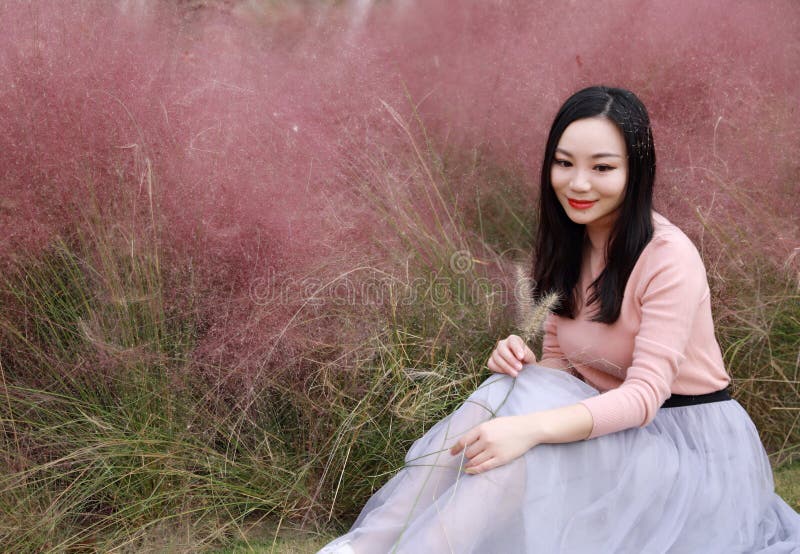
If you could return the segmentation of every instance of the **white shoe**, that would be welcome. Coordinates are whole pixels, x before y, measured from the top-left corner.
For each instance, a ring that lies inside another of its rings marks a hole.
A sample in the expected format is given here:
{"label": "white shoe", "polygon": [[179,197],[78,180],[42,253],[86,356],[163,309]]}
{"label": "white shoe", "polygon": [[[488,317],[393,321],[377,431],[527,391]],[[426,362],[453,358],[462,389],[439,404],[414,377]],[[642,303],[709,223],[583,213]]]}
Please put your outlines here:
{"label": "white shoe", "polygon": [[321,550],[316,554],[355,554],[355,552],[348,542],[344,542],[339,544],[327,546]]}

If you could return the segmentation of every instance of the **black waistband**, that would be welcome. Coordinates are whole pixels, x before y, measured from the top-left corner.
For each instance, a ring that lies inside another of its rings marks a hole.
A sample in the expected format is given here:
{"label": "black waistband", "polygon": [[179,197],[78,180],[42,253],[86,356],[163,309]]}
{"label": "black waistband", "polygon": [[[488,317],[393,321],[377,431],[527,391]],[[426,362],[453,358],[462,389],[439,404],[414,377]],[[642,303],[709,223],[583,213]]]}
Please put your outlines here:
{"label": "black waistband", "polygon": [[707,394],[695,395],[688,395],[672,394],[664,403],[661,407],[663,408],[678,407],[729,400],[731,399],[728,388],[727,388]]}

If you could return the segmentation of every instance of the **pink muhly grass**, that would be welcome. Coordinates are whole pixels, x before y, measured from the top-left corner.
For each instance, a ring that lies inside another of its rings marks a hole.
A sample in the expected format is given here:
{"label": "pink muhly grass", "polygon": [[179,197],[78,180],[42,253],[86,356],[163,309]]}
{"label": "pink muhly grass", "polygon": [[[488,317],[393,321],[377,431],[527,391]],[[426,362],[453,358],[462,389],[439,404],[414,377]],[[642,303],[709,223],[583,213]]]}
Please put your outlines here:
{"label": "pink muhly grass", "polygon": [[[338,318],[369,316],[369,306],[353,306],[339,314],[308,304],[312,292],[299,285],[305,276],[331,283],[355,267],[387,264],[377,244],[401,245],[391,224],[380,220],[358,185],[369,184],[379,199],[405,195],[421,198],[413,189],[428,162],[454,213],[473,214],[476,195],[489,196],[498,185],[482,168],[501,167],[513,174],[510,193],[529,198],[531,215],[545,133],[560,102],[572,91],[594,82],[625,86],[637,92],[651,111],[659,156],[658,207],[697,239],[703,231],[695,213],[741,228],[757,239],[751,244],[781,264],[797,245],[796,156],[800,142],[793,118],[800,80],[797,56],[800,10],[791,2],[698,6],[687,0],[668,4],[622,1],[600,13],[593,3],[567,9],[522,1],[497,3],[420,0],[379,4],[363,11],[301,4],[274,11],[242,3],[231,9],[202,9],[189,13],[165,2],[4,3],[2,9],[0,116],[4,131],[0,139],[2,178],[0,265],[43,248],[58,234],[69,235],[82,226],[80,211],[90,195],[129,236],[159,237],[168,303],[179,303],[195,313],[200,336],[192,357],[198,367],[225,367],[225,378],[247,389],[262,375],[304,372],[304,351],[362,341],[370,327],[342,326]],[[254,285],[290,283],[286,302],[255,302]],[[433,226],[438,210],[417,202],[424,221]],[[410,140],[434,156],[422,161],[411,151]],[[399,129],[393,111],[408,124],[408,134]],[[471,215],[463,225],[477,227]]]}

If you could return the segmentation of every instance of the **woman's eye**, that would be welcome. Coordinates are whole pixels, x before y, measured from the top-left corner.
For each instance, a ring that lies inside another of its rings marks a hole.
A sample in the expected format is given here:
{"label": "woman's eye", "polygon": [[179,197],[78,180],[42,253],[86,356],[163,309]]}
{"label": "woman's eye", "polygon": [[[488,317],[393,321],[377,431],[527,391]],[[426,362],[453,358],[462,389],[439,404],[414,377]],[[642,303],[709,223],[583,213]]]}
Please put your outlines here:
{"label": "woman's eye", "polygon": [[554,159],[554,164],[559,166],[562,167],[569,167],[573,164],[567,160],[559,159]]}
{"label": "woman's eye", "polygon": [[601,172],[606,172],[615,169],[613,166],[605,165],[598,165],[594,168]]}

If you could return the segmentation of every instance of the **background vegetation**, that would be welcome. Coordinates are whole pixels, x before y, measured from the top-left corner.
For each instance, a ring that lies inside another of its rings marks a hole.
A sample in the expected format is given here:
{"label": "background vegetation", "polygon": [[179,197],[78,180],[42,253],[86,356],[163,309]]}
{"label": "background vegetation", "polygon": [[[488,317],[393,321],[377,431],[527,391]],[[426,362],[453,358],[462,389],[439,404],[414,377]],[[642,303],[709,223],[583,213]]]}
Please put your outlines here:
{"label": "background vegetation", "polygon": [[703,253],[712,289],[717,330],[736,397],[756,423],[786,500],[800,509],[800,294],[798,276],[798,132],[795,126],[799,10],[792,3],[744,3],[723,8],[622,1],[614,13],[562,12],[534,3],[397,2],[82,2],[68,6],[44,2],[0,3],[7,32],[0,38],[0,117],[5,132],[0,137],[0,545],[3,551],[200,551],[218,547],[311,551],[354,519],[367,497],[398,468],[411,441],[451,410],[487,375],[486,360],[496,341],[515,329],[517,268],[528,268],[535,217],[537,172],[545,133],[561,99],[583,85],[604,81],[637,90],[652,112],[659,158],[657,208],[689,233]]}

